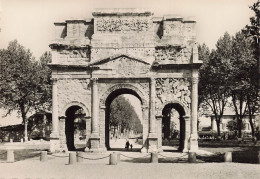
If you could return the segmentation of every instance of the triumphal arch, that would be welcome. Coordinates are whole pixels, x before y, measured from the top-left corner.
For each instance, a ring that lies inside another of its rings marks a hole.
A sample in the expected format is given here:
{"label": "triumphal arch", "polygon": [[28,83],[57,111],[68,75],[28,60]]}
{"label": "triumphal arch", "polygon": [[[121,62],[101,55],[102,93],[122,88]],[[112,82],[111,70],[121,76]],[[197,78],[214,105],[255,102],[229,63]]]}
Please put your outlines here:
{"label": "triumphal arch", "polygon": [[63,22],[55,22],[56,38],[50,45],[52,52],[52,61],[50,65],[52,70],[53,92],[52,97],[53,103],[51,145],[51,151],[73,150],[73,146],[68,145],[73,140],[68,131],[73,131],[73,121],[75,117],[75,111],[82,109],[86,123],[86,151],[106,151],[109,147],[108,118],[109,106],[114,98],[122,94],[130,94],[136,96],[141,102],[143,126],[143,152],[161,151],[162,143],[162,120],[166,109],[173,108],[179,112],[181,125],[180,150],[185,152],[198,150],[197,133],[198,85],[198,70],[201,64],[198,57],[195,28],[196,23],[194,19],[170,15],[166,15],[162,17],[154,17],[152,12],[144,10],[130,9],[96,9],[92,14],[93,18],[85,19],[68,19]]}

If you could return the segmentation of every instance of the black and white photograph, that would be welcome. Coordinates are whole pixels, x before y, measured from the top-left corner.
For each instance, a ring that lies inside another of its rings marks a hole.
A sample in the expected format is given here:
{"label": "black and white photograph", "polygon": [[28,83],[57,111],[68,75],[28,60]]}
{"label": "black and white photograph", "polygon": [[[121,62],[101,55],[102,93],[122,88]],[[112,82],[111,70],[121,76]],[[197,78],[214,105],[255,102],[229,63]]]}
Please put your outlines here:
{"label": "black and white photograph", "polygon": [[51,179],[164,179],[170,178],[183,179],[260,179],[260,22],[260,0],[34,0],[0,0],[0,179],[20,178]]}

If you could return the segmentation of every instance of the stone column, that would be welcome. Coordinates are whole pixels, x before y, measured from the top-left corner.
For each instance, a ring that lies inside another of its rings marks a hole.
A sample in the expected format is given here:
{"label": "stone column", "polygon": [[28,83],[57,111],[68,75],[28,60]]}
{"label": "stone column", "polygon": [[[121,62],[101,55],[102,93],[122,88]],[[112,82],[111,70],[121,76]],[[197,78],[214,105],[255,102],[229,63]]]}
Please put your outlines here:
{"label": "stone column", "polygon": [[188,152],[189,150],[189,145],[190,131],[190,124],[191,126],[190,121],[190,116],[183,116],[185,123],[185,130],[184,145],[183,152]]}
{"label": "stone column", "polygon": [[149,120],[149,128],[148,145],[148,152],[151,152],[158,151],[158,137],[155,128],[155,95],[156,91],[155,90],[155,86],[156,82],[154,78],[151,78],[150,85],[150,103]]}
{"label": "stone column", "polygon": [[92,90],[91,94],[92,98],[91,111],[91,130],[90,145],[90,149],[91,151],[95,151],[99,150],[100,146],[99,126],[99,100],[98,93],[97,78],[93,78],[92,81]]}
{"label": "stone column", "polygon": [[99,121],[98,120],[99,109],[98,94],[97,80],[98,79],[94,78],[92,80],[92,107],[91,105],[92,109],[92,126],[91,124],[92,130],[92,134],[98,135],[98,125]]}
{"label": "stone column", "polygon": [[58,116],[58,95],[57,80],[58,79],[54,78],[52,80],[52,131],[51,138],[58,138],[58,125],[59,121]]}
{"label": "stone column", "polygon": [[147,138],[149,134],[149,107],[147,106],[142,106],[142,120],[143,124],[142,122],[143,126],[143,145],[141,151],[143,153],[147,153],[148,151],[148,140]]}
{"label": "stone column", "polygon": [[[191,96],[192,100],[191,107],[191,132],[190,145],[190,149],[191,151],[195,151],[198,150],[198,143],[197,139],[198,137],[197,130],[198,112],[198,77],[194,75],[192,78],[192,87]],[[197,74],[196,72],[195,74]]]}
{"label": "stone column", "polygon": [[155,132],[156,134],[155,129],[155,83],[156,83],[154,78],[151,78],[150,89],[150,106],[149,121],[149,135],[153,135],[154,137]]}
{"label": "stone column", "polygon": [[58,146],[60,152],[65,152],[63,151],[67,152],[68,151],[67,144],[65,129],[66,125],[65,127],[66,118],[67,117],[64,116],[60,117],[59,122],[59,139],[60,143],[59,148]]}

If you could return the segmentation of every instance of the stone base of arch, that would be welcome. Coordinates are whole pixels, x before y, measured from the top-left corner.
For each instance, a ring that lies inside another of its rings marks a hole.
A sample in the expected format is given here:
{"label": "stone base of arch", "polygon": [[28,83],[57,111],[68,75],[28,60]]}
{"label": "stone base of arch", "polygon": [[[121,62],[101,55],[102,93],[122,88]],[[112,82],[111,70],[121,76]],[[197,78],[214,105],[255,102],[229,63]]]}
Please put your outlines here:
{"label": "stone base of arch", "polygon": [[151,136],[148,136],[148,152],[158,152],[159,147],[158,144],[158,137],[154,136],[157,134],[148,134]]}
{"label": "stone base of arch", "polygon": [[196,134],[191,134],[189,143],[190,145],[190,150],[188,151],[193,152],[199,151],[198,150],[198,142],[197,138],[198,140],[198,135]]}

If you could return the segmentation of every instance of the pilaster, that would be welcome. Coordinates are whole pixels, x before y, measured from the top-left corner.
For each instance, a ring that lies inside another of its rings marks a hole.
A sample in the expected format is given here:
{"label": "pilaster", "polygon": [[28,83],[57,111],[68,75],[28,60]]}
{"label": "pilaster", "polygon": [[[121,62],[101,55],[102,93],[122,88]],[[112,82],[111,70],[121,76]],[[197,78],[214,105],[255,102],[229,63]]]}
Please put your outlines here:
{"label": "pilaster", "polygon": [[148,152],[158,151],[158,138],[157,134],[155,130],[155,92],[156,94],[155,88],[156,82],[154,78],[151,78],[150,85],[150,103],[149,120],[149,128],[148,145]]}
{"label": "pilaster", "polygon": [[190,116],[183,116],[185,123],[185,134],[184,143],[184,147],[182,152],[188,152],[190,147],[189,145],[190,133],[190,124],[191,126],[190,121]]}
{"label": "pilaster", "polygon": [[192,99],[191,108],[191,127],[190,144],[190,150],[193,151],[197,151],[198,149],[198,140],[197,142],[198,136],[197,128],[198,114],[198,81],[197,70],[194,72],[193,70],[192,84],[192,88],[191,95]]}
{"label": "pilaster", "polygon": [[92,111],[91,120],[91,128],[90,145],[90,151],[99,151],[100,147],[100,142],[99,127],[98,129],[99,123],[99,100],[98,93],[97,78],[92,78],[92,91],[91,95],[92,99],[92,108],[91,113]]}

